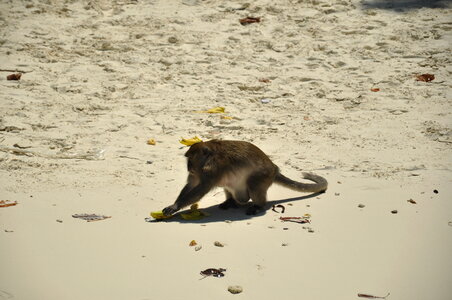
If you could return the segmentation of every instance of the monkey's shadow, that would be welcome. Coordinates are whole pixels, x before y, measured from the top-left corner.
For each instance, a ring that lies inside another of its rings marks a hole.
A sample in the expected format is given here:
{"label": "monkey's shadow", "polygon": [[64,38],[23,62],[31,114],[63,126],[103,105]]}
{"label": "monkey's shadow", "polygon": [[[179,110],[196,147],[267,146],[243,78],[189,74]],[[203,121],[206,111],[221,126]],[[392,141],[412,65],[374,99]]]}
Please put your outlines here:
{"label": "monkey's shadow", "polygon": [[[282,199],[278,200],[268,201],[266,205],[265,210],[255,215],[246,215],[245,211],[248,205],[236,208],[230,208],[226,210],[220,209],[217,204],[212,206],[200,209],[209,215],[199,220],[187,220],[183,219],[179,216],[168,219],[163,220],[163,222],[169,222],[190,223],[201,224],[218,222],[247,220],[252,218],[261,216],[265,215],[268,210],[274,205],[276,205],[294,201],[306,200],[318,196],[324,193],[315,193],[304,196]],[[182,213],[188,213],[189,209],[181,212]]]}

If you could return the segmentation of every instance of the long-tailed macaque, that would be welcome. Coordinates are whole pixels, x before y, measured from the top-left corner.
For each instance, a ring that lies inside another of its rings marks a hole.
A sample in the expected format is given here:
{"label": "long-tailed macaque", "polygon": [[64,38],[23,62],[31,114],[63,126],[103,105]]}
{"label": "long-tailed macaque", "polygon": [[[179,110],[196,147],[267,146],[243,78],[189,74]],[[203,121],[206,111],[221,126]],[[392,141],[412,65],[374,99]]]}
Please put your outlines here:
{"label": "long-tailed macaque", "polygon": [[186,153],[187,160],[188,176],[187,183],[182,190],[174,204],[163,209],[164,215],[169,216],[183,208],[197,202],[214,187],[223,187],[226,195],[226,201],[220,204],[220,208],[225,209],[247,203],[251,197],[252,205],[245,211],[249,215],[253,215],[264,209],[267,199],[267,191],[273,182],[294,190],[302,192],[324,192],[327,188],[327,181],[322,177],[309,173],[302,173],[304,178],[316,183],[303,183],[294,181],[281,174],[278,167],[274,164],[266,154],[257,147],[250,143],[242,141],[212,140],[207,142],[202,142],[192,145]]}

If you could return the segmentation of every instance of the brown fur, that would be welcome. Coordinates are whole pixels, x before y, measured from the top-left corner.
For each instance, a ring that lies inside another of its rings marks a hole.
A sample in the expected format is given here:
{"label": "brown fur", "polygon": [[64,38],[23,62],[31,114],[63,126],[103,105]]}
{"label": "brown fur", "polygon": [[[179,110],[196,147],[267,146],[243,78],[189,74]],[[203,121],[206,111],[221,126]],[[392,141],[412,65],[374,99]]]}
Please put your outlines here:
{"label": "brown fur", "polygon": [[185,155],[187,159],[188,175],[187,183],[173,205],[167,207],[162,211],[166,215],[171,215],[183,208],[197,202],[215,186],[223,187],[227,197],[226,201],[219,206],[224,209],[241,204],[246,204],[251,197],[253,205],[247,209],[247,214],[256,214],[259,210],[263,210],[267,201],[267,191],[273,182],[277,183],[297,191],[306,192],[324,192],[327,188],[327,181],[322,177],[309,173],[303,173],[303,178],[316,182],[312,184],[307,184],[294,181],[281,174],[278,167],[270,160],[268,156],[257,147],[250,143],[241,141],[212,140],[207,142],[203,142],[192,145]]}

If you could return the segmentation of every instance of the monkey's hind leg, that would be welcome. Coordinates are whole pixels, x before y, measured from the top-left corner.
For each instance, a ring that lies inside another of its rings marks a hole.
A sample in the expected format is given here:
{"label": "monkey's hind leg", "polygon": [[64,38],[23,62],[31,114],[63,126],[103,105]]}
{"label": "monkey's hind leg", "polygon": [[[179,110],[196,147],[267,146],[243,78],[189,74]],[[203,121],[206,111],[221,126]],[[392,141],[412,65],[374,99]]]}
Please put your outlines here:
{"label": "monkey's hind leg", "polygon": [[248,183],[248,191],[251,198],[253,204],[247,209],[246,214],[249,215],[255,215],[259,212],[265,210],[265,206],[267,202],[267,191],[270,186],[272,182],[268,180],[268,176],[254,176],[249,178]]}
{"label": "monkey's hind leg", "polygon": [[225,189],[224,189],[226,197],[226,200],[222,203],[219,206],[220,209],[226,210],[230,208],[238,208],[238,206],[236,202],[233,197],[232,193]]}

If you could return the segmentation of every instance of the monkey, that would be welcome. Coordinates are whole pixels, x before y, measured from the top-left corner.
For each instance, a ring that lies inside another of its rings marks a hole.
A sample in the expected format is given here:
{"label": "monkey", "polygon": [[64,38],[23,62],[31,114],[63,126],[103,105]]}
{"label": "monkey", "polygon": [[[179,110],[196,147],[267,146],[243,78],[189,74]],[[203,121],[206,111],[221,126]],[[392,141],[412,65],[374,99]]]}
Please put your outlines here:
{"label": "monkey", "polygon": [[326,191],[328,184],[326,178],[310,173],[302,173],[304,178],[316,183],[301,183],[288,178],[282,174],[279,169],[263,151],[251,143],[244,141],[222,140],[215,139],[205,142],[200,142],[192,145],[186,153],[188,174],[187,182],[174,203],[161,211],[166,216],[170,216],[183,208],[196,203],[214,187],[223,187],[227,199],[218,206],[222,209],[227,209],[233,207],[243,206],[251,199],[253,204],[246,209],[246,215],[254,215],[264,210],[267,200],[267,191],[272,184],[276,183],[293,190],[301,192],[318,193]]}

